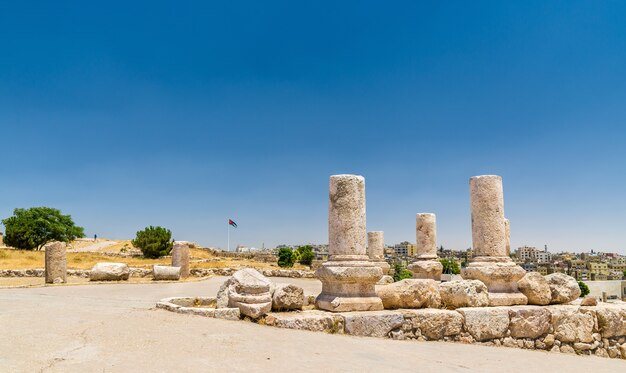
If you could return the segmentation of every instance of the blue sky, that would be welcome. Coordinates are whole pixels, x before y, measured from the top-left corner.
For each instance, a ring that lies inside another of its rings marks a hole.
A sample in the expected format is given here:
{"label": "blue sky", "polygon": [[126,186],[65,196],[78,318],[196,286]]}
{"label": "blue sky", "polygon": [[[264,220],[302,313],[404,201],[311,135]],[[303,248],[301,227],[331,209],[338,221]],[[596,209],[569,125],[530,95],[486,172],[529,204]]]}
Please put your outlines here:
{"label": "blue sky", "polygon": [[505,212],[511,223],[512,246],[547,244],[550,249],[626,251],[626,4],[618,1],[436,2],[247,2],[31,2],[0,5],[0,132],[2,155],[0,198],[0,216],[7,217],[15,207],[52,206],[72,215],[90,236],[129,238],[148,224],[170,227],[175,238],[225,248],[228,217],[240,224],[232,236],[231,245],[271,246],[282,243],[327,242],[328,175],[354,172],[366,177],[368,230],[385,230],[387,243],[415,240],[415,212],[437,213],[439,243],[454,249],[471,246],[468,180],[471,175],[496,174],[504,176]]}

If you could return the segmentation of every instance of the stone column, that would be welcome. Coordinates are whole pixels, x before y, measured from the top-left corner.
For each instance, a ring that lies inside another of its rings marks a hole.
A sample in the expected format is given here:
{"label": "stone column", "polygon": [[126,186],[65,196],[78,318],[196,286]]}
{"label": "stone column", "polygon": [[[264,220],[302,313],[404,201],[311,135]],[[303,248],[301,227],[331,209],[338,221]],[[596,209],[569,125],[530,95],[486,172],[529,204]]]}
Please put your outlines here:
{"label": "stone column", "polygon": [[462,278],[479,280],[487,285],[489,292],[490,306],[502,306],[526,304],[528,299],[518,290],[517,283],[525,274],[525,270],[513,262],[507,254],[507,240],[506,225],[504,215],[504,207],[502,183],[502,177],[493,175],[470,177],[470,196],[473,244],[474,256],[470,264],[462,270]]}
{"label": "stone column", "polygon": [[66,283],[67,266],[66,261],[66,248],[64,243],[60,242],[52,242],[44,246],[45,254],[45,283],[51,284]]}
{"label": "stone column", "polygon": [[172,259],[172,266],[176,267],[180,267],[180,277],[185,278],[189,277],[190,272],[189,263],[189,243],[185,241],[174,241],[173,248],[171,253]]}
{"label": "stone column", "polygon": [[436,218],[435,214],[429,213],[418,213],[416,216],[416,260],[407,267],[413,274],[413,278],[422,279],[433,279],[437,281],[441,281],[441,275],[443,270],[443,266],[438,260],[437,253],[436,230]]}
{"label": "stone column", "polygon": [[334,175],[330,177],[329,206],[329,260],[321,265],[316,272],[316,276],[322,283],[322,291],[316,299],[317,308],[334,312],[353,311],[383,310],[382,300],[375,294],[375,284],[382,276],[382,269],[370,261],[366,251],[366,221],[365,198],[365,182],[363,176],[349,175]]}
{"label": "stone column", "polygon": [[388,274],[390,269],[390,265],[385,261],[384,256],[384,231],[372,231],[367,233],[368,241],[367,252],[370,259],[375,265],[379,266],[382,270],[384,275]]}

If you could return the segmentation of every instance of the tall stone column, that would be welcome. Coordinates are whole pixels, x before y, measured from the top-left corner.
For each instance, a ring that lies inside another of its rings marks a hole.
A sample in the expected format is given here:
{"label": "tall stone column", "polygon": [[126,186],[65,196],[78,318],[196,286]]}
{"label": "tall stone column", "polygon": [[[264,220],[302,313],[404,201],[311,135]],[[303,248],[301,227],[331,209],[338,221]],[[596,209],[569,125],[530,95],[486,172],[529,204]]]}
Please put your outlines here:
{"label": "tall stone column", "polygon": [[172,250],[171,254],[172,258],[172,266],[176,267],[180,267],[180,278],[185,278],[189,277],[190,273],[189,260],[189,243],[185,241],[175,241]]}
{"label": "tall stone column", "polygon": [[435,214],[429,213],[418,213],[416,216],[416,260],[407,267],[413,274],[413,278],[422,279],[433,279],[437,281],[441,281],[441,276],[443,269],[443,265],[438,261],[436,235],[436,218]]}
{"label": "tall stone column", "polygon": [[45,283],[53,284],[66,283],[67,266],[66,257],[66,245],[62,242],[53,242],[45,245]]}
{"label": "tall stone column", "polygon": [[518,291],[517,283],[525,274],[525,270],[513,262],[507,254],[507,237],[504,209],[502,177],[493,175],[470,177],[470,196],[473,244],[474,256],[470,264],[462,270],[462,278],[479,280],[487,285],[489,292],[490,306],[518,305],[527,303],[527,297]]}
{"label": "tall stone column", "polygon": [[368,241],[367,252],[370,259],[375,265],[379,266],[382,270],[384,275],[388,274],[390,269],[390,265],[385,261],[384,256],[384,231],[372,231],[367,233]]}
{"label": "tall stone column", "polygon": [[505,226],[506,246],[506,254],[509,258],[510,256],[510,221],[509,219],[505,219]]}
{"label": "tall stone column", "polygon": [[382,269],[370,261],[366,251],[366,220],[365,197],[365,181],[362,176],[352,175],[334,175],[330,177],[329,204],[329,246],[328,250],[329,260],[321,265],[316,272],[316,276],[322,283],[322,291],[316,299],[317,308],[334,312],[352,311],[383,310],[382,300],[375,294],[375,284],[382,276]]}

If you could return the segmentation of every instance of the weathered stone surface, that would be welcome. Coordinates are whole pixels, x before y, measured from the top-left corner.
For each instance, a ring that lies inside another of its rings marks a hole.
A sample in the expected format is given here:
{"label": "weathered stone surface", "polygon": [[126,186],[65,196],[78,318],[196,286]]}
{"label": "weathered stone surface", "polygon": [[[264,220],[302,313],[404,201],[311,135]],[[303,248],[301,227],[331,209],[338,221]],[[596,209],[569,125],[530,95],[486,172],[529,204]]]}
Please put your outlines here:
{"label": "weathered stone surface", "polygon": [[609,305],[603,305],[595,308],[597,320],[598,328],[603,338],[617,337],[626,336],[626,306],[621,306],[621,307]]}
{"label": "weathered stone surface", "polygon": [[366,312],[349,312],[340,314],[344,319],[344,330],[346,334],[359,336],[386,337],[394,329],[399,328],[402,324],[404,319],[401,313],[397,311],[370,311]]}
{"label": "weathered stone surface", "polygon": [[574,354],[576,353],[573,347],[569,345],[564,345],[560,346],[560,352],[563,353]]}
{"label": "weathered stone surface", "polygon": [[286,285],[284,284],[278,284],[273,292],[272,301],[272,310],[278,311],[297,310],[302,309],[304,302],[304,292],[301,287],[291,284]]}
{"label": "weathered stone surface", "polygon": [[393,277],[392,277],[388,275],[383,275],[376,285],[386,285],[390,284],[394,282]]}
{"label": "weathered stone surface", "polygon": [[504,307],[491,307],[487,308],[461,308],[457,310],[464,316],[464,321],[465,329],[478,341],[484,341],[497,338],[502,338],[506,336],[509,325],[509,310]]}
{"label": "weathered stone surface", "polygon": [[377,295],[381,298],[385,309],[412,308],[438,308],[442,305],[437,282],[433,280],[423,279],[406,279],[384,286],[376,288]]}
{"label": "weathered stone surface", "polygon": [[45,254],[45,282],[54,284],[65,283],[67,274],[66,249],[65,243],[59,242],[52,242],[44,246]]}
{"label": "weathered stone surface", "polygon": [[444,307],[450,309],[454,309],[462,307],[485,307],[489,305],[489,301],[487,287],[481,281],[473,280],[460,280],[441,283],[439,287],[442,302]]}
{"label": "weathered stone surface", "polygon": [[439,261],[435,260],[418,260],[411,263],[407,268],[409,270],[413,273],[413,279],[432,279],[437,281],[441,281],[441,276],[443,269],[443,265]]}
{"label": "weathered stone surface", "polygon": [[185,278],[189,277],[190,273],[189,258],[189,251],[190,243],[185,241],[175,241],[171,252],[172,262],[172,267],[180,267],[180,278]]}
{"label": "weathered stone surface", "polygon": [[517,338],[531,338],[535,339],[547,334],[551,325],[551,313],[547,309],[539,307],[523,307],[510,307],[509,312],[510,322],[509,329],[512,337]]}
{"label": "weathered stone surface", "polygon": [[232,278],[228,278],[220,287],[217,294],[216,299],[217,297],[217,308],[227,308],[229,303],[228,290],[229,287],[232,280]]}
{"label": "weathered stone surface", "polygon": [[403,311],[405,318],[410,317],[412,327],[419,330],[423,336],[430,340],[440,340],[445,337],[457,335],[461,333],[463,326],[463,317],[460,313],[456,311],[436,309],[421,309],[417,310],[409,310]]}
{"label": "weathered stone surface", "polygon": [[160,280],[165,280],[176,281],[180,279],[180,267],[153,265],[153,279],[157,281]]}
{"label": "weathered stone surface", "polygon": [[382,301],[376,296],[375,285],[384,273],[381,268],[370,262],[366,252],[365,180],[362,176],[352,175],[334,175],[330,177],[329,194],[329,261],[322,264],[316,271],[316,276],[322,283],[322,291],[316,299],[316,304],[319,309],[335,312],[369,310],[383,310]]}
{"label": "weathered stone surface", "polygon": [[94,266],[90,272],[90,281],[113,281],[128,280],[130,275],[130,271],[128,265],[124,263],[98,263]]}
{"label": "weathered stone surface", "polygon": [[[272,297],[270,291],[271,285],[271,281],[254,269],[247,268],[236,271],[228,282],[228,306],[231,308],[239,308],[241,314],[256,319],[264,315],[270,311],[272,307]],[[218,292],[218,306],[222,306],[224,296],[223,292]]]}
{"label": "weathered stone surface", "polygon": [[283,328],[302,330],[316,331],[320,332],[322,331],[336,333],[343,333],[343,319],[340,315],[316,310],[293,313],[270,313],[264,318],[267,325]]}
{"label": "weathered stone surface", "polygon": [[382,269],[384,275],[388,274],[390,269],[390,265],[385,261],[384,254],[384,231],[373,231],[367,233],[368,240],[367,253],[371,261]]}
{"label": "weathered stone surface", "polygon": [[577,282],[573,277],[560,273],[553,273],[546,276],[545,277],[549,285],[551,292],[551,304],[559,304],[571,302],[579,297],[581,293],[580,288]]}
{"label": "weathered stone surface", "polygon": [[544,276],[537,272],[528,272],[522,279],[518,281],[518,288],[528,299],[528,304],[537,305],[546,305],[550,303],[551,299],[551,291],[548,283]]}
{"label": "weathered stone surface", "polygon": [[588,343],[593,341],[594,318],[592,313],[586,313],[578,312],[578,307],[574,306],[551,306],[547,307],[552,315],[551,320],[556,340],[563,342],[581,342]]}
{"label": "weathered stone surface", "polygon": [[470,196],[473,246],[475,257],[502,257],[506,256],[506,239],[502,182],[502,177],[494,175],[483,175],[481,176],[475,176],[470,178]]}
{"label": "weathered stone surface", "polygon": [[586,296],[586,297],[582,299],[580,305],[583,306],[596,306],[597,304],[598,303],[596,298],[591,296]]}
{"label": "weathered stone surface", "polygon": [[436,226],[436,218],[435,214],[429,213],[416,213],[416,257],[419,259],[424,259],[428,260],[437,258]]}
{"label": "weathered stone surface", "polygon": [[219,319],[232,320],[239,320],[240,318],[240,312],[239,308],[216,308],[214,313],[214,317]]}

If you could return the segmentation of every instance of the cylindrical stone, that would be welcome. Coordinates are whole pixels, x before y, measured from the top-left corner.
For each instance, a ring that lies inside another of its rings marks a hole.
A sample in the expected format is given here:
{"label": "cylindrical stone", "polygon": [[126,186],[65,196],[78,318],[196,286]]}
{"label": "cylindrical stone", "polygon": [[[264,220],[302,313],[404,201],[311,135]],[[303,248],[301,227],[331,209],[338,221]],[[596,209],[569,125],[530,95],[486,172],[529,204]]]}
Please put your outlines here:
{"label": "cylindrical stone", "polygon": [[369,256],[370,260],[377,261],[384,260],[384,231],[372,231],[367,233],[368,241],[367,251]]}
{"label": "cylindrical stone", "polygon": [[189,246],[187,242],[177,241],[179,242],[174,242],[173,247],[171,254],[172,258],[172,267],[180,267],[180,277],[185,278],[189,277],[190,272],[189,263]]}
{"label": "cylindrical stone", "polygon": [[66,261],[66,248],[64,243],[60,242],[54,242],[49,244],[45,245],[45,283],[66,283],[67,266]]}
{"label": "cylindrical stone", "polygon": [[506,239],[502,179],[500,176],[492,175],[484,175],[482,176],[475,176],[470,178],[470,197],[471,211],[473,248],[475,257],[502,257],[506,256]]}
{"label": "cylindrical stone", "polygon": [[435,214],[429,213],[416,213],[416,257],[419,259],[437,259],[436,232],[436,218]]}
{"label": "cylindrical stone", "polygon": [[505,219],[505,225],[506,245],[506,255],[510,257],[510,221],[509,219]]}
{"label": "cylindrical stone", "polygon": [[365,195],[365,181],[362,176],[352,175],[334,175],[330,177],[329,196],[329,261],[337,261],[368,260],[366,249],[366,218]]}

